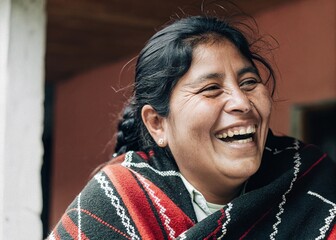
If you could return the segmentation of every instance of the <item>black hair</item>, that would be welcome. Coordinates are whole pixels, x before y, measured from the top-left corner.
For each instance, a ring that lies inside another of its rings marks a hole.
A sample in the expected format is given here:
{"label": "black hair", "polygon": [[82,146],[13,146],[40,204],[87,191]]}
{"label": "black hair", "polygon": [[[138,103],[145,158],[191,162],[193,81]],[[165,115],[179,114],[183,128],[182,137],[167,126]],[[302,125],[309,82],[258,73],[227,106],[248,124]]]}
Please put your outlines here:
{"label": "black hair", "polygon": [[275,85],[275,75],[273,70],[268,61],[253,50],[254,40],[248,41],[241,30],[229,23],[231,22],[215,17],[203,16],[190,16],[178,20],[167,26],[151,37],[140,53],[137,60],[134,90],[133,95],[124,109],[123,114],[118,126],[117,141],[115,149],[115,156],[130,150],[139,151],[146,151],[158,147],[147,130],[141,118],[141,111],[144,105],[151,105],[160,116],[167,117],[169,113],[169,102],[172,91],[179,80],[189,69],[192,63],[193,49],[203,43],[213,42],[225,39],[233,43],[245,58],[250,61],[253,66],[260,63],[267,70],[268,74],[266,81],[272,80],[272,87],[271,92],[273,96]]}

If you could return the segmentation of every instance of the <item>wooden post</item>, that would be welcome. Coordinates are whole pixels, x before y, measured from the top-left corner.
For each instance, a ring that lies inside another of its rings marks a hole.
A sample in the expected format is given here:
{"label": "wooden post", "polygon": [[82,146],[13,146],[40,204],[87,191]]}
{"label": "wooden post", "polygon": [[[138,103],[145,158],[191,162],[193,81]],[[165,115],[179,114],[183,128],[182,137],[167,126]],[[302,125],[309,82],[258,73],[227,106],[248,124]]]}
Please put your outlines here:
{"label": "wooden post", "polygon": [[42,239],[42,227],[40,216],[42,206],[41,183],[41,168],[43,152],[42,140],[43,122],[44,76],[45,32],[45,0],[0,0],[0,239]]}

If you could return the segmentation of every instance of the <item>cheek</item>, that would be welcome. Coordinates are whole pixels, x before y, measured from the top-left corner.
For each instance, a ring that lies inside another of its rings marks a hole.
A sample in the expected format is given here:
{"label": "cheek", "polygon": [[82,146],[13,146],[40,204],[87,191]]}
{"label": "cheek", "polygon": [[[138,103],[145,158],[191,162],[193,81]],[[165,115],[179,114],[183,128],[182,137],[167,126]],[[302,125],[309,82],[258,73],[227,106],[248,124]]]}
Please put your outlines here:
{"label": "cheek", "polygon": [[268,91],[267,94],[265,97],[265,104],[264,102],[265,108],[265,113],[267,116],[269,118],[271,114],[273,105],[273,101]]}
{"label": "cheek", "polygon": [[261,88],[260,91],[259,90],[257,94],[255,94],[250,98],[253,103],[254,103],[256,108],[260,115],[263,119],[268,121],[269,120],[272,109],[273,102],[269,92],[266,88]]}
{"label": "cheek", "polygon": [[201,98],[203,99],[198,99],[192,102],[189,102],[189,104],[184,106],[180,111],[176,111],[175,115],[178,115],[179,121],[181,123],[184,125],[196,126],[200,125],[204,126],[204,124],[208,125],[211,124],[211,121],[216,119],[216,116],[218,116],[222,108],[219,100],[207,98]]}
{"label": "cheek", "polygon": [[265,96],[263,99],[262,104],[261,102],[262,110],[262,116],[265,118],[269,119],[271,114],[272,108],[272,99],[269,97]]}
{"label": "cheek", "polygon": [[171,130],[172,134],[176,134],[183,135],[183,137],[188,137],[192,139],[198,139],[203,138],[209,136],[210,131],[217,119],[216,115],[219,116],[221,107],[219,105],[219,101],[215,101],[212,99],[202,99],[202,100],[190,102],[182,108],[171,109],[171,122],[170,120]]}

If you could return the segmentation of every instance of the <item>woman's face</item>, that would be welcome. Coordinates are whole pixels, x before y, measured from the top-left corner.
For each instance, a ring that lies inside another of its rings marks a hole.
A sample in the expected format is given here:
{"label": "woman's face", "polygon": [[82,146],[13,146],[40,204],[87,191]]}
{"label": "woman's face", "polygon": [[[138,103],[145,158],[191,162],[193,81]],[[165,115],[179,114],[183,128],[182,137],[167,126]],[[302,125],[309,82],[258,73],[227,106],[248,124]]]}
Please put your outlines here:
{"label": "woman's face", "polygon": [[268,129],[271,110],[271,99],[268,89],[262,82],[255,69],[249,61],[245,59],[233,44],[226,40],[210,44],[201,44],[194,50],[192,63],[190,69],[179,81],[173,90],[170,102],[170,114],[164,121],[166,130],[165,135],[170,149],[182,174],[200,191],[209,195],[224,194],[225,189],[241,184],[257,171],[260,165]]}

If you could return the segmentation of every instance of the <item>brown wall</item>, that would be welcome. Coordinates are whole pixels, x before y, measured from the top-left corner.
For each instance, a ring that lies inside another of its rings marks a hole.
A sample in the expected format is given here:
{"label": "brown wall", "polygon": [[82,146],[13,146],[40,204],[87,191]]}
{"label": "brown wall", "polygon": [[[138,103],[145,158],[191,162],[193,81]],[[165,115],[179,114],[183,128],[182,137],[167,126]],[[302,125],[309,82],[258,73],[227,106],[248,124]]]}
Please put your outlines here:
{"label": "brown wall", "polygon": [[[108,151],[104,151],[107,143],[112,136],[117,116],[125,99],[122,92],[116,94],[110,86],[119,87],[119,73],[126,60],[125,60],[81,75],[59,83],[56,89],[54,139],[53,171],[52,178],[51,225],[54,225],[69,204],[84,185],[88,179],[89,175],[96,166],[106,160],[108,156]],[[294,1],[260,13],[256,17],[261,31],[272,35],[278,40],[280,47],[275,53],[276,62],[281,74],[278,84],[276,99],[272,121],[272,127],[277,133],[290,134],[290,111],[293,104],[302,103],[312,103],[325,100],[336,99],[336,31],[336,2],[332,0],[304,0],[300,1]],[[123,86],[127,85],[127,79],[132,79],[130,72],[126,72],[121,79]]]}
{"label": "brown wall", "polygon": [[281,74],[280,79],[278,79],[276,102],[274,109],[272,121],[272,127],[279,133],[290,134],[290,129],[291,109],[294,104],[311,103],[334,99],[336,99],[336,1],[332,0],[323,0],[319,1],[311,0],[303,0],[301,1],[293,1],[277,8],[266,12],[260,13],[256,18],[262,31],[270,34],[276,38],[280,45],[279,49],[275,53],[276,62]]}
{"label": "brown wall", "polygon": [[[117,122],[119,112],[127,98],[124,95],[132,88],[128,87],[124,92],[121,89],[129,85],[130,79],[133,79],[131,71],[127,66],[120,77],[120,72],[126,61],[121,61],[118,63],[100,68],[83,74],[68,80],[62,81],[58,83],[55,90],[54,131],[54,139],[51,190],[50,225],[54,226],[67,206],[74,198],[84,186],[93,170],[100,164],[107,161],[113,149],[113,137]],[[112,138],[112,144],[109,143]],[[117,92],[114,90],[121,90]]]}

